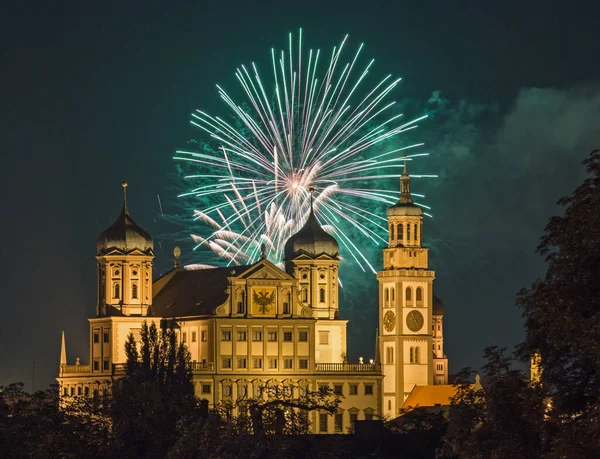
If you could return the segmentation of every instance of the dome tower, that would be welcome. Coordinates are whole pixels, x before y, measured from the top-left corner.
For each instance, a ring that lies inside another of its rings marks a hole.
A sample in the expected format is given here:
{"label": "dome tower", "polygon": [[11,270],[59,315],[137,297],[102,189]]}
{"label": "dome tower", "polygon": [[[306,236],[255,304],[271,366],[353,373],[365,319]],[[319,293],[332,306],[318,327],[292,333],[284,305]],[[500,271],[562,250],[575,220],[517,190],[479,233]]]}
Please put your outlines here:
{"label": "dome tower", "polygon": [[311,198],[311,204],[309,216],[300,230],[289,238],[284,247],[284,259],[286,271],[299,281],[300,299],[314,310],[317,318],[323,318],[334,319],[338,317],[338,280],[339,246],[336,239],[323,229],[316,218],[313,207],[313,196],[314,190],[310,188]]}
{"label": "dome tower", "polygon": [[96,245],[96,257],[98,261],[98,293],[97,316],[112,316],[116,315],[135,316],[145,316],[152,302],[152,273],[153,243],[151,236],[134,222],[128,210],[126,196],[128,182],[123,182],[124,197],[122,210],[116,221],[97,238]]}

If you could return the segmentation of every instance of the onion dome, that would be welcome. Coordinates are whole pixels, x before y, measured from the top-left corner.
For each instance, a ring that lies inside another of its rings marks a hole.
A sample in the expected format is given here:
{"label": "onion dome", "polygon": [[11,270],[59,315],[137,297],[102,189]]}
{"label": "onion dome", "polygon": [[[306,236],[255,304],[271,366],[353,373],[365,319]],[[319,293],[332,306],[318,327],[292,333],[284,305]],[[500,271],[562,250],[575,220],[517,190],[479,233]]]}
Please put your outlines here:
{"label": "onion dome", "polygon": [[412,202],[410,190],[410,177],[407,172],[406,167],[406,158],[405,158],[403,174],[401,174],[400,181],[400,186],[401,192],[399,201],[394,205],[387,209],[387,216],[422,216],[423,214],[422,208]]}
{"label": "onion dome", "polygon": [[337,258],[339,255],[339,246],[335,238],[326,232],[320,225],[314,214],[312,204],[312,189],[311,192],[311,208],[309,216],[303,227],[296,233],[289,238],[284,247],[284,260],[292,260],[299,254],[303,253],[313,257],[324,254]]}
{"label": "onion dome", "polygon": [[443,315],[444,313],[444,304],[442,300],[436,296],[434,294],[433,300],[432,311],[432,315]]}
{"label": "onion dome", "polygon": [[128,211],[126,200],[126,192],[127,182],[123,182],[124,196],[123,210],[116,221],[98,237],[96,244],[98,255],[105,254],[114,249],[127,253],[137,249],[145,253],[150,253],[153,249],[153,241],[150,235],[133,221]]}

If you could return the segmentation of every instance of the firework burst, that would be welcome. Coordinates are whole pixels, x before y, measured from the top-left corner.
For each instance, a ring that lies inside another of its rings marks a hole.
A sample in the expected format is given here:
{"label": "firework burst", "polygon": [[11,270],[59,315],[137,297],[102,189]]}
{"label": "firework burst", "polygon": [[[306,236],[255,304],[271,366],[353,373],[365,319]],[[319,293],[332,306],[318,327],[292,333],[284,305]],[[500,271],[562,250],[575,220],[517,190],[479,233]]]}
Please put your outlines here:
{"label": "firework burst", "polygon": [[347,45],[347,35],[326,59],[319,50],[303,50],[302,30],[296,42],[290,33],[288,50],[277,53],[271,49],[272,80],[267,83],[260,75],[256,63],[238,68],[235,74],[247,99],[244,105],[238,103],[221,87],[217,86],[219,95],[237,118],[233,125],[220,118],[198,110],[192,114],[191,123],[209,135],[215,148],[203,152],[178,150],[174,159],[197,165],[200,172],[184,177],[196,184],[180,197],[210,198],[211,204],[194,212],[194,219],[213,229],[208,236],[191,235],[198,247],[207,247],[230,264],[245,264],[258,260],[263,244],[268,258],[276,263],[281,262],[285,242],[304,222],[310,209],[309,188],[315,189],[314,210],[325,230],[334,234],[348,255],[362,267],[376,272],[360,249],[340,226],[353,227],[365,238],[376,244],[386,244],[387,219],[370,211],[367,201],[392,204],[398,200],[398,189],[384,190],[371,185],[373,181],[399,176],[404,161],[428,154],[418,152],[422,144],[395,143],[394,149],[389,141],[414,128],[425,116],[404,122],[401,114],[394,113],[395,102],[388,99],[401,80],[388,75],[366,91],[362,88],[375,60],[359,65],[363,47],[362,43],[348,61],[343,61],[343,52]]}

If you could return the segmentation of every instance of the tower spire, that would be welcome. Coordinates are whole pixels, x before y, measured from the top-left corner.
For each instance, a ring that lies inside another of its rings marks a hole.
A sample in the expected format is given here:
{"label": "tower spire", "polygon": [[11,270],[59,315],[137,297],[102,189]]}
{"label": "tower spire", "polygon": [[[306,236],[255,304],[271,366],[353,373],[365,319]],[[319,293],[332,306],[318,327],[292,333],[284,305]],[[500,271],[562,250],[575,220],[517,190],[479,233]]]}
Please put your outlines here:
{"label": "tower spire", "polygon": [[310,210],[311,214],[312,214],[314,210],[313,207],[313,203],[314,191],[315,191],[313,187],[311,187],[309,188],[310,198]]}
{"label": "tower spire", "polygon": [[410,188],[410,177],[407,171],[407,156],[404,156],[404,168],[400,178],[400,203],[412,203]]}
{"label": "tower spire", "polygon": [[67,364],[66,348],[65,339],[65,334],[63,330],[62,332],[62,340],[61,347],[60,364],[61,366]]}
{"label": "tower spire", "polygon": [[127,203],[127,191],[128,183],[127,181],[123,181],[122,183],[123,191],[123,210],[125,214],[128,214]]}

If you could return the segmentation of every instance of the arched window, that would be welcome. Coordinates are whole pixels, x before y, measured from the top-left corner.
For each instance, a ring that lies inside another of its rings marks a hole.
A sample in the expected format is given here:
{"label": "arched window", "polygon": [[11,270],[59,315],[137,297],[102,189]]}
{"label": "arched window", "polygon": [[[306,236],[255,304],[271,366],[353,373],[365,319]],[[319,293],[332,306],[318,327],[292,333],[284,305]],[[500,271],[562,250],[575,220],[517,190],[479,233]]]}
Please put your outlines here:
{"label": "arched window", "polygon": [[138,298],[138,288],[137,284],[132,284],[131,294],[133,300]]}
{"label": "arched window", "polygon": [[414,348],[412,347],[410,347],[410,356],[409,361],[410,363],[414,363]]}
{"label": "arched window", "polygon": [[417,224],[414,224],[414,237],[413,235],[415,242],[417,239],[418,232],[417,228]]}
{"label": "arched window", "polygon": [[420,347],[417,346],[415,349],[415,363],[420,363]]}
{"label": "arched window", "polygon": [[403,226],[402,224],[398,224],[397,227],[397,236],[399,241],[402,241],[403,239],[404,232],[403,231]]}
{"label": "arched window", "polygon": [[119,299],[120,297],[120,286],[118,283],[114,285],[114,298]]}
{"label": "arched window", "polygon": [[407,287],[406,290],[406,301],[408,302],[412,302],[412,289],[409,287]]}
{"label": "arched window", "polygon": [[418,302],[422,302],[423,300],[422,288],[420,287],[419,286],[416,290],[416,301]]}
{"label": "arched window", "polygon": [[388,410],[389,410],[393,409],[391,407],[391,400],[388,400]]}
{"label": "arched window", "polygon": [[411,239],[411,228],[410,224],[407,224],[407,241],[410,241]]}
{"label": "arched window", "polygon": [[308,300],[308,292],[306,288],[303,288],[302,291],[302,300],[303,302],[307,302]]}
{"label": "arched window", "polygon": [[386,305],[388,304],[389,300],[389,289],[387,288],[385,288],[385,301]]}
{"label": "arched window", "polygon": [[391,347],[387,347],[386,350],[386,363],[389,364],[393,364],[394,362],[394,349]]}
{"label": "arched window", "polygon": [[394,230],[394,226],[392,223],[390,226],[390,240],[394,240],[395,239]]}
{"label": "arched window", "polygon": [[392,287],[390,290],[391,290],[391,301],[394,302],[395,300],[395,288]]}
{"label": "arched window", "polygon": [[325,290],[324,288],[320,288],[319,295],[320,302],[325,302]]}

